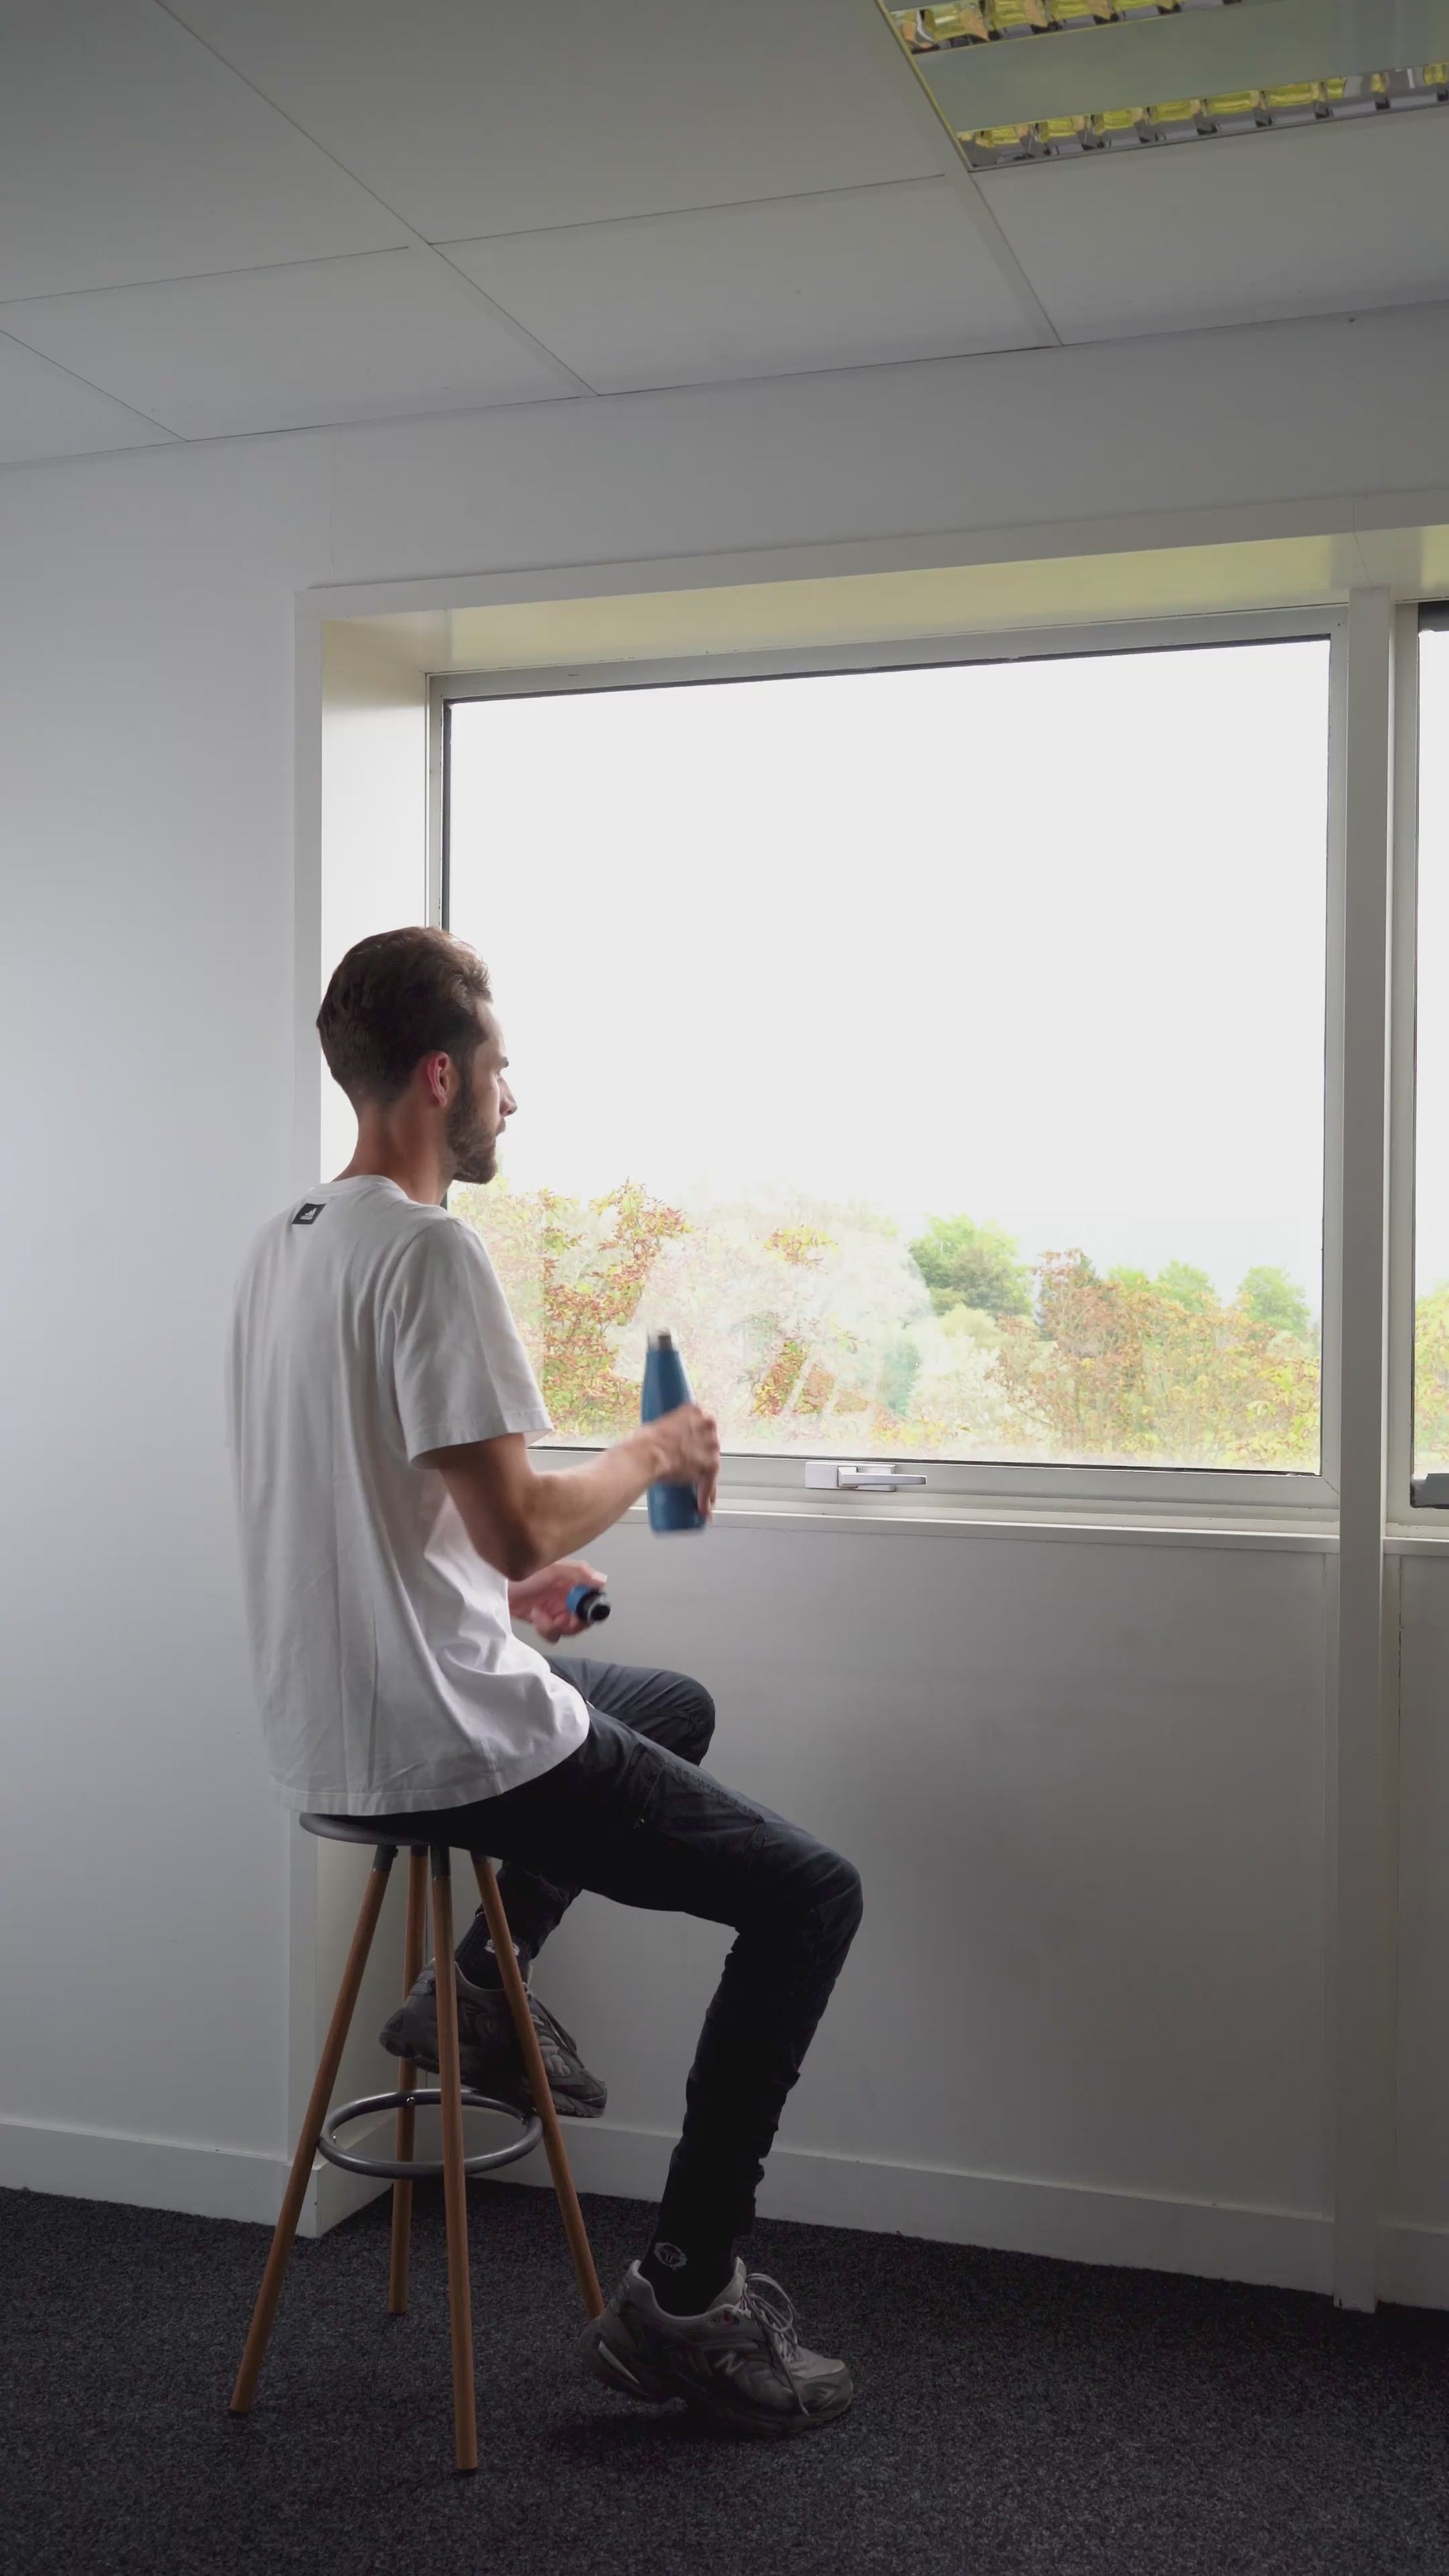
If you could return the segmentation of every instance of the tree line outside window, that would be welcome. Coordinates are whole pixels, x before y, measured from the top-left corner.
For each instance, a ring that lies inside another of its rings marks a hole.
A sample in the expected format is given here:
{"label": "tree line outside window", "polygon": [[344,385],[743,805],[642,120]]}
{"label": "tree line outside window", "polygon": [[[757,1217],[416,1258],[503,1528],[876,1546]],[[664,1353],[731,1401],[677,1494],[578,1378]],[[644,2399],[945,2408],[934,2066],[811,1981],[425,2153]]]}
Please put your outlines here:
{"label": "tree line outside window", "polygon": [[[719,1412],[725,1448],[738,1453],[889,1453],[894,1457],[1316,1471],[1319,1460],[1319,1330],[1304,1289],[1273,1264],[1252,1268],[1226,1300],[1204,1270],[1177,1260],[1156,1273],[1096,1266],[1081,1247],[1049,1252],[1030,1265],[1003,1228],[962,1215],[935,1218],[913,1242],[867,1208],[801,1201],[785,1209],[727,1205],[688,1213],[630,1181],[588,1203],[548,1191],[456,1187],[449,1205],[486,1243],[525,1335],[556,1430],[567,1440],[612,1439],[637,1418],[646,1329],[667,1321],[685,1350],[696,1394]],[[1440,1296],[1430,1328],[1446,1341],[1442,1402],[1449,1416],[1449,1337]]]}

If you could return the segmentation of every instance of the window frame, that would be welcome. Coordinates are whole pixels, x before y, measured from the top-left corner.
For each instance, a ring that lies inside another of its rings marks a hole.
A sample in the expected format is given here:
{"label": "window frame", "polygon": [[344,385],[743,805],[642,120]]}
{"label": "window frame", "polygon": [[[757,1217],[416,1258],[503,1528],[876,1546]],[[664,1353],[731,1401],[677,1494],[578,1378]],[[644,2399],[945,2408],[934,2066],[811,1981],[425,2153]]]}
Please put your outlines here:
{"label": "window frame", "polygon": [[[1347,679],[1347,609],[1341,601],[1305,607],[924,636],[632,661],[574,662],[430,675],[428,691],[427,919],[446,928],[451,905],[448,803],[452,707],[477,700],[973,664],[1086,658],[1281,641],[1326,640],[1329,646],[1323,1113],[1323,1264],[1321,1284],[1321,1462],[1319,1472],[939,1460],[898,1462],[928,1475],[928,1486],[890,1494],[806,1490],[806,1454],[728,1452],[721,1476],[721,1502],[889,1520],[1000,1511],[1012,1517],[1086,1516],[1104,1518],[1148,1510],[1153,1518],[1325,1526],[1336,1517],[1340,1485],[1339,1372],[1342,1253],[1343,933],[1346,857],[1344,745]],[[554,1438],[537,1445],[559,1462],[597,1454],[602,1443]]]}
{"label": "window frame", "polygon": [[1392,752],[1393,839],[1391,997],[1388,1349],[1386,1521],[1389,1531],[1438,1544],[1449,1539],[1449,1508],[1414,1500],[1416,1275],[1418,938],[1420,731],[1420,638],[1425,631],[1449,631],[1449,599],[1423,598],[1406,602],[1395,611],[1396,679]]}

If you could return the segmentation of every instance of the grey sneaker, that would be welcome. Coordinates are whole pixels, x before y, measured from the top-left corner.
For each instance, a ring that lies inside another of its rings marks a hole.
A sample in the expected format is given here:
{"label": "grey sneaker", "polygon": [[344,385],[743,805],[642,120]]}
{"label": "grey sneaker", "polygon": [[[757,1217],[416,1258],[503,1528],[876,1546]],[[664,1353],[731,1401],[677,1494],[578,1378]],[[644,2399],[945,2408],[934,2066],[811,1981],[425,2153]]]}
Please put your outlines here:
{"label": "grey sneaker", "polygon": [[661,2308],[638,2262],[632,2263],[618,2292],[601,2315],[589,2321],[579,2341],[582,2358],[592,2374],[619,2392],[654,2402],[680,2397],[730,2431],[773,2437],[787,2436],[824,2424],[846,2412],[855,2392],[848,2365],[800,2346],[792,2305],[778,2283],[737,2260],[733,2279],[700,2317],[676,2317]]}
{"label": "grey sneaker", "polygon": [[[506,1997],[502,1991],[460,1985],[458,2004],[461,2078],[465,2086],[532,2111],[533,2105]],[[591,2118],[600,2116],[607,2102],[606,2086],[580,2062],[573,2039],[529,1990],[528,2000],[555,2108],[560,2117]],[[392,2054],[433,2072],[439,2067],[435,1966],[430,1963],[421,1973],[404,2002],[379,2033],[380,2044]]]}

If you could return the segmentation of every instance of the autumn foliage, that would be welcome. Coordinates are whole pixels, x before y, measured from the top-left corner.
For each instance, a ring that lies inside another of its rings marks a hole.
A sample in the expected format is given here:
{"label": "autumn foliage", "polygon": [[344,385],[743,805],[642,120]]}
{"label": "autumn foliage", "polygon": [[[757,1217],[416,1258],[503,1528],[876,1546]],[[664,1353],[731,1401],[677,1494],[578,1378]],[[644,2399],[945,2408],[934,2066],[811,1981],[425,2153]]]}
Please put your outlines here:
{"label": "autumn foliage", "polygon": [[1449,1285],[1441,1285],[1418,1300],[1415,1322],[1414,1395],[1415,1465],[1420,1469],[1449,1467]]}
{"label": "autumn foliage", "polygon": [[[1099,1273],[1080,1248],[1047,1253],[1029,1271],[1000,1229],[938,1218],[921,1242],[908,1245],[869,1208],[833,1209],[803,1199],[788,1206],[678,1208],[630,1179],[597,1199],[458,1187],[450,1204],[485,1240],[529,1348],[551,1416],[564,1437],[613,1438],[636,1420],[646,1318],[678,1330],[696,1394],[718,1412],[727,1448],[1304,1470],[1319,1463],[1319,1358],[1305,1301],[1277,1272],[1251,1272],[1235,1300],[1221,1301],[1206,1275],[1179,1262],[1158,1274]],[[1449,1451],[1449,1289],[1421,1320],[1420,1377],[1439,1408]]]}
{"label": "autumn foliage", "polygon": [[1148,1281],[1099,1276],[1081,1250],[1047,1253],[1038,1265],[1035,1322],[1004,1319],[995,1368],[1022,1419],[1040,1424],[1050,1454],[1084,1461],[1315,1469],[1319,1450],[1319,1366],[1313,1347],[1264,1323],[1243,1303],[1224,1304],[1210,1295],[1185,1303]]}
{"label": "autumn foliage", "polygon": [[558,1428],[572,1435],[617,1435],[638,1418],[639,1384],[618,1374],[616,1335],[633,1320],[662,1243],[687,1230],[686,1217],[630,1180],[596,1200],[580,1203],[547,1190],[515,1197],[505,1191],[459,1188],[454,1212],[475,1226],[487,1245],[526,1340],[545,1402]]}

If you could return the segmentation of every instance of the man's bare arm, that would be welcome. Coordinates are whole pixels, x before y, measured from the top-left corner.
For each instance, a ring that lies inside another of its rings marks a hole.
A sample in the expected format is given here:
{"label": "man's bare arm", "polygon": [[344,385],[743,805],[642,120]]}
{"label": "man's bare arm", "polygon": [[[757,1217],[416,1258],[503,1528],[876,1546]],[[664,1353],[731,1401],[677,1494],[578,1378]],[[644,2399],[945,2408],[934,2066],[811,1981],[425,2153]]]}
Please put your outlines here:
{"label": "man's bare arm", "polygon": [[416,1463],[439,1469],[477,1552],[509,1581],[518,1581],[585,1547],[615,1523],[655,1480],[693,1484],[706,1518],[712,1510],[719,1466],[718,1430],[714,1418],[691,1403],[643,1425],[586,1465],[540,1475],[533,1466],[521,1433],[426,1452]]}

